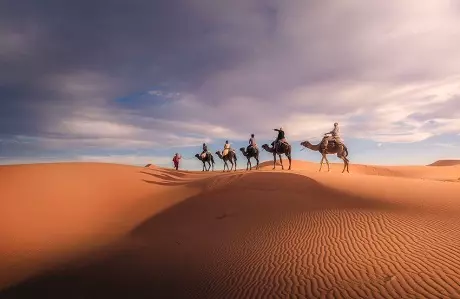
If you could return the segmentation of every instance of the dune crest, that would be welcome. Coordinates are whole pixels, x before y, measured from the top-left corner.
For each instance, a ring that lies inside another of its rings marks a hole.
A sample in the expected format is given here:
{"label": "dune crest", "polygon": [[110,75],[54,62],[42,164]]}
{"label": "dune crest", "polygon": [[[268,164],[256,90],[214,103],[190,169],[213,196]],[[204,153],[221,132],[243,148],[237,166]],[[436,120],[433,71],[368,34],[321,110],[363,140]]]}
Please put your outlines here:
{"label": "dune crest", "polygon": [[439,169],[425,166],[398,167],[351,165],[351,174],[341,174],[341,165],[333,166],[331,172],[317,173],[318,164],[293,160],[293,171],[271,171],[269,160],[261,171],[223,173],[219,172],[183,172],[154,167],[148,168],[92,163],[59,164],[0,167],[0,175],[9,179],[0,183],[2,203],[0,230],[1,250],[0,273],[12,272],[15,277],[1,275],[0,298],[14,298],[45,294],[54,299],[74,296],[151,298],[163,294],[176,298],[219,298],[288,297],[293,295],[302,298],[455,298],[460,292],[460,227],[458,198],[460,184],[437,178],[454,176],[458,167],[447,167],[444,176]]}
{"label": "dune crest", "polygon": [[439,160],[435,162],[432,163],[427,166],[453,166],[460,165],[460,160]]}
{"label": "dune crest", "polygon": [[[358,174],[363,175],[379,176],[398,177],[403,178],[422,179],[446,181],[457,181],[460,176],[460,167],[454,165],[437,168],[438,167],[416,166],[388,166],[376,165],[354,164],[350,164],[350,170],[354,175]],[[319,169],[319,162],[292,160],[292,167],[293,171],[300,171],[304,173],[316,173]],[[332,173],[342,172],[343,163],[330,163]],[[273,166],[273,161],[265,161],[259,164],[261,170],[272,170]],[[276,170],[281,170],[279,160],[277,162]],[[327,168],[323,167],[322,173],[327,173]]]}

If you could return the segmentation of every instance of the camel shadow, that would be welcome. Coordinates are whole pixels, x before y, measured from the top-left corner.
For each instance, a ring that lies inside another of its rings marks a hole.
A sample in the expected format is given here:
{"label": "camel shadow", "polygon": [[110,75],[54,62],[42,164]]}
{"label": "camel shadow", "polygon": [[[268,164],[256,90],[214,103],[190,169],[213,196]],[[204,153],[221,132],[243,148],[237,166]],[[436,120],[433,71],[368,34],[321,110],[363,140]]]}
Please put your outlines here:
{"label": "camel shadow", "polygon": [[[143,298],[188,298],[192,296],[199,298],[220,298],[219,291],[229,283],[220,276],[228,272],[232,259],[244,259],[245,248],[252,246],[248,237],[255,228],[269,227],[274,228],[294,214],[302,216],[311,211],[330,210],[360,210],[377,209],[390,210],[396,208],[383,202],[371,201],[330,189],[307,177],[289,173],[260,173],[247,173],[243,178],[188,198],[139,224],[128,235],[121,239],[113,247],[122,249],[112,252],[103,249],[93,255],[99,257],[96,261],[86,264],[87,256],[75,261],[73,267],[53,271],[36,278],[30,279],[0,293],[1,298]],[[237,273],[229,274],[235,289],[250,285],[250,277],[236,280]],[[266,182],[277,182],[272,184]]]}

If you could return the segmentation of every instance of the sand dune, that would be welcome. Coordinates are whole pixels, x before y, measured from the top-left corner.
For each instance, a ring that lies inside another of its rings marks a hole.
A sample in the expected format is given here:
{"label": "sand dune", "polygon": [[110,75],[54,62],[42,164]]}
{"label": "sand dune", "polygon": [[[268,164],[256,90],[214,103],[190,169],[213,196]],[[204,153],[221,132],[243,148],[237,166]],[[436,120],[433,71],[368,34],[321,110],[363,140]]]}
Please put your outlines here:
{"label": "sand dune", "polygon": [[427,166],[451,166],[460,165],[460,160],[439,160],[435,162]]}
{"label": "sand dune", "polygon": [[271,161],[263,163],[260,171],[223,173],[179,172],[155,167],[145,168],[107,164],[85,163],[12,166],[0,167],[0,195],[2,207],[0,211],[0,298],[46,297],[51,298],[127,298],[386,298],[460,298],[460,203],[459,166],[436,167],[420,166],[403,167],[350,165],[351,174],[341,174],[341,164],[333,164],[331,173],[317,172],[318,164],[293,160],[293,171],[271,171]]}
{"label": "sand dune", "polygon": [[[442,167],[410,166],[384,166],[372,165],[350,164],[350,171],[354,174],[397,177],[405,178],[426,179],[446,181],[458,181],[460,177],[460,165],[456,165],[452,163],[452,165],[446,165]],[[312,173],[318,171],[320,166],[319,162],[311,162],[292,160],[292,170]],[[343,163],[330,163],[331,172],[341,172],[343,168]],[[259,164],[261,170],[271,170],[273,167],[273,161],[267,161]],[[287,159],[283,159],[283,163],[286,169],[289,165]],[[327,165],[323,164],[322,172],[327,172]],[[276,170],[282,170],[278,160],[277,162]]]}

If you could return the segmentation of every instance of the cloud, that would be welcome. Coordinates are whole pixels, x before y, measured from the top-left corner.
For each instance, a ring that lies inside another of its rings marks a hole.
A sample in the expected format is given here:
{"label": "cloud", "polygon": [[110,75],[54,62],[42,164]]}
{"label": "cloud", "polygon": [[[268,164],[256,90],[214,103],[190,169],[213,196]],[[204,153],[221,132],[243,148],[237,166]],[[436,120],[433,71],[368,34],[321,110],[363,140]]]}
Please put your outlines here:
{"label": "cloud", "polygon": [[104,121],[90,120],[69,119],[71,120],[62,120],[58,132],[70,134],[75,135],[81,135],[100,136],[104,137],[105,136],[128,137],[139,132],[141,130],[133,126]]}
{"label": "cloud", "polygon": [[167,99],[177,98],[181,94],[178,92],[166,92],[159,90],[151,90],[147,92],[149,93],[147,94],[151,95],[164,98]]}
{"label": "cloud", "polygon": [[379,142],[415,142],[439,135],[458,133],[460,46],[460,10],[449,0],[408,1],[393,3],[384,0],[365,2],[253,0],[217,1],[162,0],[158,1],[132,0],[128,7],[106,0],[84,0],[68,5],[55,0],[30,1],[27,10],[16,1],[8,0],[0,3],[0,34],[5,37],[0,43],[1,80],[0,135],[3,155],[55,149],[103,150],[182,146],[194,146],[220,139],[241,140],[253,133],[260,139],[274,139],[273,127],[285,126],[289,140],[319,138],[338,120],[344,138],[364,138]]}
{"label": "cloud", "polygon": [[0,165],[21,164],[49,163],[72,162],[88,162],[111,163],[131,165],[139,166],[143,166],[150,163],[158,166],[167,167],[172,167],[172,157],[159,156],[131,155],[82,155],[78,156],[70,156],[65,158],[49,157],[25,157],[18,159],[4,157],[0,157]]}
{"label": "cloud", "polygon": [[83,155],[76,158],[77,161],[86,162],[95,162],[112,163],[132,165],[145,165],[149,163],[159,166],[172,166],[172,157],[158,156],[129,155],[115,155],[97,156],[93,156]]}

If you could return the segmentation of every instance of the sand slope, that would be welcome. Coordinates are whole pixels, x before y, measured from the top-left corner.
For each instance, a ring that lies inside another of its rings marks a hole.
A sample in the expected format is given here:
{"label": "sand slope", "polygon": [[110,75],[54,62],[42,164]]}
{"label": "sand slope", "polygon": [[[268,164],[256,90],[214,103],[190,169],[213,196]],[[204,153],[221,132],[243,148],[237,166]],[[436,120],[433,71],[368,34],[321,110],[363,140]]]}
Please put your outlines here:
{"label": "sand slope", "polygon": [[460,160],[439,160],[435,162],[427,166],[451,166],[460,165]]}
{"label": "sand slope", "polygon": [[379,167],[351,164],[351,174],[341,174],[341,165],[334,165],[330,173],[317,173],[318,164],[293,161],[294,170],[290,172],[264,170],[248,172],[212,173],[179,172],[153,167],[149,169],[107,164],[56,164],[0,167],[0,187],[2,208],[0,212],[1,284],[0,298],[23,298],[27,296],[55,298],[109,297],[124,298],[372,298],[460,298],[460,197],[460,182],[438,179],[460,177],[458,168],[446,166],[444,174],[436,167]]}
{"label": "sand slope", "polygon": [[[425,179],[447,181],[458,181],[460,178],[460,166],[453,163],[449,164],[446,163],[443,167],[410,166],[382,166],[372,165],[350,164],[350,171],[354,174],[359,174],[381,176],[386,176],[406,178]],[[300,170],[305,174],[309,174],[317,172],[320,166],[319,162],[310,162],[293,160],[292,163],[292,169],[297,171]],[[330,163],[331,172],[341,172],[343,168],[343,163]],[[267,161],[259,164],[261,170],[271,170],[273,167],[273,161]],[[283,163],[286,169],[288,169],[288,163],[287,159],[283,159]],[[279,161],[277,161],[276,170],[282,170]],[[322,172],[327,172],[327,165],[323,164]]]}

